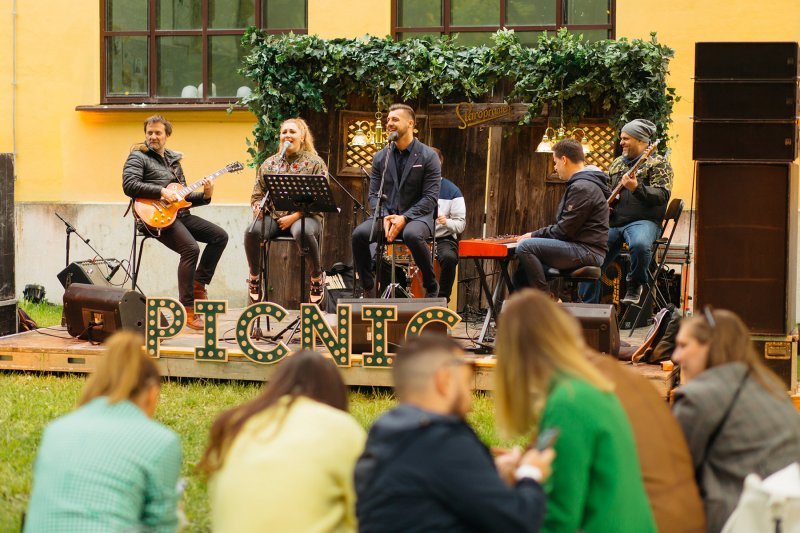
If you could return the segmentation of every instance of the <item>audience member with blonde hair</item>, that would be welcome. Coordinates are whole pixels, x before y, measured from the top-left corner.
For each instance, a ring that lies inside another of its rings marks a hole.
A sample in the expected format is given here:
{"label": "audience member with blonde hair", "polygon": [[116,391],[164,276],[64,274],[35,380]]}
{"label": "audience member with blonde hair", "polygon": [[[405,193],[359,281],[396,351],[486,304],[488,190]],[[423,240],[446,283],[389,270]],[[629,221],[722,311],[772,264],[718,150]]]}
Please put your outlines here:
{"label": "audience member with blonde hair", "polygon": [[644,486],[631,427],[610,382],[598,372],[586,357],[586,347],[578,323],[541,291],[526,289],[512,296],[506,303],[499,322],[496,344],[495,394],[498,426],[509,437],[522,435],[537,427],[539,432],[553,428],[560,432],[554,446],[556,454],[550,479],[545,485],[548,501],[543,531],[560,532],[568,531],[634,533],[655,532],[655,524]]}
{"label": "audience member with blonde hair", "polygon": [[177,484],[181,466],[181,449],[178,435],[152,419],[159,398],[160,378],[157,366],[142,352],[143,340],[139,334],[123,331],[110,337],[97,369],[85,385],[77,410],[52,422],[45,429],[34,466],[33,485],[24,531],[173,531],[178,527],[177,506],[178,497]]}
{"label": "audience member with blonde hair", "polygon": [[693,460],[698,483],[705,504],[708,532],[720,532],[736,506],[742,491],[744,479],[751,472],[763,478],[800,459],[800,417],[788,397],[785,386],[761,361],[752,343],[748,329],[737,315],[729,311],[705,309],[704,313],[685,320],[679,329],[673,360],[680,365],[686,384],[677,389],[673,411],[686,437]]}
{"label": "audience member with blonde hair", "polygon": [[281,362],[264,392],[253,400],[220,415],[211,428],[209,443],[199,467],[210,475],[209,490],[212,530],[218,533],[231,532],[356,531],[353,469],[366,437],[365,432],[347,412],[347,390],[334,363],[314,351],[301,351]]}

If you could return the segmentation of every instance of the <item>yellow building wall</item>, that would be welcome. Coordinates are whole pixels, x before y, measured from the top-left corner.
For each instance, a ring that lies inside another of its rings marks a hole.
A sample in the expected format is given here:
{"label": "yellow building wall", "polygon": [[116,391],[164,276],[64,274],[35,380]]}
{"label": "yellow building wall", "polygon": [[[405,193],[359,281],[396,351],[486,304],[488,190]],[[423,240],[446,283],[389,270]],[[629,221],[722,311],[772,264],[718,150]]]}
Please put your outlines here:
{"label": "yellow building wall", "polygon": [[[121,168],[130,146],[142,138],[142,119],[159,109],[145,109],[134,112],[76,112],[75,106],[99,104],[100,96],[99,0],[77,0],[62,2],[17,0],[17,111],[17,171],[16,196],[18,201],[99,202],[124,200],[120,186]],[[773,0],[767,7],[751,0],[617,0],[617,37],[646,38],[652,30],[658,32],[659,40],[677,50],[671,66],[670,84],[676,87],[682,99],[675,107],[672,162],[676,172],[675,195],[689,199],[693,166],[691,156],[692,134],[691,127],[694,42],[706,40],[800,40],[800,2],[796,0]],[[234,160],[248,162],[245,141],[252,131],[253,118],[248,112],[200,111],[185,112],[162,110],[176,127],[168,146],[186,154],[184,167],[191,182]],[[327,38],[371,35],[384,36],[391,31],[390,0],[308,0],[309,32]],[[11,152],[13,143],[11,125],[13,0],[0,1],[0,151]],[[243,203],[249,195],[255,171],[249,168],[239,176],[220,178],[214,200],[219,203]]]}
{"label": "yellow building wall", "polygon": [[693,169],[692,150],[692,134],[694,53],[695,42],[709,41],[800,41],[800,0],[773,0],[769,2],[756,2],[748,0],[617,0],[617,37],[638,38],[648,38],[651,31],[657,32],[659,41],[675,49],[675,57],[671,63],[669,84],[675,88],[682,100],[674,106],[673,123],[670,133],[673,137],[671,161],[675,172],[673,196],[690,199]]}

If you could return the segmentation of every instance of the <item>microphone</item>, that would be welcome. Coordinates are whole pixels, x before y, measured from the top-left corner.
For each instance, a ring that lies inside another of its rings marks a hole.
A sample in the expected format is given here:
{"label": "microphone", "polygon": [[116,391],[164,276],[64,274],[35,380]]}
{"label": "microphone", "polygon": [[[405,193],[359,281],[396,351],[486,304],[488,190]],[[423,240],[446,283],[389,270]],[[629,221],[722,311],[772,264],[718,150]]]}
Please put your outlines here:
{"label": "microphone", "polygon": [[121,267],[121,263],[118,262],[111,270],[107,277],[106,276],[106,281],[110,281],[117,272]]}
{"label": "microphone", "polygon": [[391,131],[388,137],[388,142],[393,143],[397,141],[399,137],[399,134],[395,131]]}
{"label": "microphone", "polygon": [[289,146],[291,146],[291,142],[287,140],[283,142],[279,155],[279,159],[284,159],[285,155],[286,152]]}

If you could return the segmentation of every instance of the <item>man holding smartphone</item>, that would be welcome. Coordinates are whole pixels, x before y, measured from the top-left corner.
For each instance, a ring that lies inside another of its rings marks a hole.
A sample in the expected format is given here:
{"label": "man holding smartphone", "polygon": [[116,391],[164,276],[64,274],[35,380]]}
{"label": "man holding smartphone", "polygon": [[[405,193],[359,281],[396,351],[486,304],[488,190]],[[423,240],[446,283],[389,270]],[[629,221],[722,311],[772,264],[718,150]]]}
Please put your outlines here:
{"label": "man holding smartphone", "polygon": [[554,450],[522,450],[518,448],[494,459],[465,420],[472,401],[473,364],[454,341],[445,336],[424,335],[409,340],[394,358],[393,375],[395,390],[402,404],[380,418],[370,430],[364,453],[358,461],[355,470],[357,501],[356,511],[361,532],[418,531],[497,531],[538,532],[544,516],[546,497],[541,485],[549,476]]}

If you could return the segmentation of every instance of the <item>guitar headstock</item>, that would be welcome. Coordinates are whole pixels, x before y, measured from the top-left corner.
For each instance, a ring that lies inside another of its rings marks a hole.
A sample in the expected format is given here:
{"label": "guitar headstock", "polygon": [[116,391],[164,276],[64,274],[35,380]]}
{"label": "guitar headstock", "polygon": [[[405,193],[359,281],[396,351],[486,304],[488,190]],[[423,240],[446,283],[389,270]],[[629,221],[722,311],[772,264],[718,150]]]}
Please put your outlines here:
{"label": "guitar headstock", "polygon": [[661,140],[657,139],[654,141],[645,149],[643,159],[645,159],[651,155],[653,153],[660,142],[660,141]]}
{"label": "guitar headstock", "polygon": [[241,171],[244,167],[243,166],[240,162],[236,161],[229,164],[224,168],[228,171],[232,173]]}

